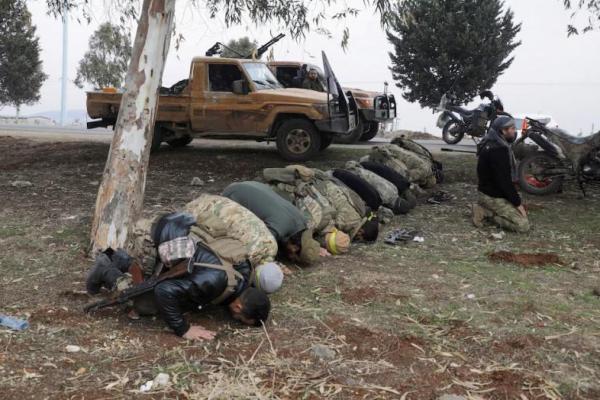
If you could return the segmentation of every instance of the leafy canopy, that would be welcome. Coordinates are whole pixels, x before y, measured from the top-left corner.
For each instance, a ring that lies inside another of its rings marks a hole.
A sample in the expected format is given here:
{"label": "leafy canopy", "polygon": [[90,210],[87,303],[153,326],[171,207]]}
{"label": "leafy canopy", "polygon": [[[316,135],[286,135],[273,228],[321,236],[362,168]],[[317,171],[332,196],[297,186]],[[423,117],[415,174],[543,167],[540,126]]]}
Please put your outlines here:
{"label": "leafy canopy", "polygon": [[79,63],[77,71],[77,75],[74,82],[78,87],[82,88],[86,82],[90,84],[97,89],[104,87],[114,87],[118,88],[122,86],[127,71],[132,49],[131,42],[128,33],[119,27],[107,22],[102,24],[89,39],[89,49]]}
{"label": "leafy canopy", "polygon": [[0,39],[0,105],[14,105],[17,109],[24,104],[32,104],[38,101],[40,97],[40,89],[47,76],[42,69],[42,62],[40,58],[40,50],[39,41],[35,33],[36,29],[31,22],[31,17],[24,0],[13,0],[9,1],[0,1]]}
{"label": "leafy canopy", "polygon": [[391,70],[398,87],[403,90],[403,97],[411,102],[417,102],[424,107],[433,107],[438,104],[442,95],[451,90],[461,103],[469,102],[480,92],[491,88],[499,77],[511,64],[513,59],[510,55],[520,44],[515,38],[521,27],[513,23],[513,12],[509,9],[503,10],[503,2],[499,0],[407,0],[397,6],[387,34],[389,40],[393,46],[393,53],[390,53],[392,64]]}
{"label": "leafy canopy", "polygon": [[577,14],[577,10],[584,10],[588,13],[587,22],[583,24],[583,28],[578,28],[571,24],[567,28],[569,36],[579,34],[580,31],[586,33],[600,27],[600,0],[563,0],[565,8],[575,10],[571,15],[573,19]]}
{"label": "leafy canopy", "polygon": [[[184,1],[179,0],[177,6],[191,5],[194,9],[208,12],[209,17],[222,19],[227,26],[240,25],[250,22],[262,26],[268,23],[277,24],[277,31],[284,30],[288,32],[290,36],[296,39],[301,38],[308,32],[312,30],[326,34],[331,34],[324,27],[324,22],[333,20],[342,21],[357,15],[362,11],[369,9],[379,13],[382,26],[386,26],[391,17],[392,6],[397,0],[366,0],[351,2],[360,4],[360,8],[350,6],[350,2],[346,0],[188,0]],[[90,0],[46,0],[49,12],[57,17],[67,10],[90,22],[93,14]],[[136,19],[140,4],[140,0],[105,1],[105,8],[109,9],[116,16],[115,20],[122,26],[126,26],[127,22]],[[349,40],[350,32],[347,27],[343,27],[342,45],[344,49]],[[184,38],[175,35],[177,43]],[[203,17],[198,19],[204,21]]]}

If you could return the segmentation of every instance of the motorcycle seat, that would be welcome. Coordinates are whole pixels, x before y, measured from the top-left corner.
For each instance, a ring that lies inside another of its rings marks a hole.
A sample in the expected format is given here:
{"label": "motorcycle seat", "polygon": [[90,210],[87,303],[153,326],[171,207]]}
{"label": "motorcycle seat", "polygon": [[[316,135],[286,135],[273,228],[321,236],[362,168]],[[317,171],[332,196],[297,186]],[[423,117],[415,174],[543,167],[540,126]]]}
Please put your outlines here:
{"label": "motorcycle seat", "polygon": [[470,116],[477,110],[469,110],[460,106],[450,106],[449,108],[453,111],[455,111],[464,116]]}
{"label": "motorcycle seat", "polygon": [[578,145],[585,144],[597,138],[598,135],[600,135],[600,132],[591,135],[585,136],[574,136],[570,134],[564,130],[559,128],[554,128],[549,130],[562,139],[572,144]]}

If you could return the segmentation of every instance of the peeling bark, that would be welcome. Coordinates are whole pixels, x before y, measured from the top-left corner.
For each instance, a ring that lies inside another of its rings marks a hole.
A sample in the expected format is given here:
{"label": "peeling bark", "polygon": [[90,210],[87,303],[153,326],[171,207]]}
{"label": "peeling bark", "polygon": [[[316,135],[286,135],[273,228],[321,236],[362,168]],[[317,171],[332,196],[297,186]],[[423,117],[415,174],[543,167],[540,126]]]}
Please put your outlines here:
{"label": "peeling bark", "polygon": [[175,0],[144,0],[136,35],[116,126],[97,199],[91,234],[91,254],[109,248],[124,248],[131,228],[142,210],[145,184],[158,100],[158,92],[170,43],[175,4]]}

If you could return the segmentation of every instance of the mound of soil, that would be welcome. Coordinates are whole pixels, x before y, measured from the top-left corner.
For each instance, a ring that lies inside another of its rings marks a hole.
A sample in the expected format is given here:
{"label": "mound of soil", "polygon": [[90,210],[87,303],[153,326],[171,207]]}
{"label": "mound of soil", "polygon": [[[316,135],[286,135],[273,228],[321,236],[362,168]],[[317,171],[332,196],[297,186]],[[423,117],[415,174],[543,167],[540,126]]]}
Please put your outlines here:
{"label": "mound of soil", "polygon": [[525,267],[536,266],[541,266],[553,264],[564,265],[564,263],[559,256],[553,253],[516,253],[505,251],[500,251],[489,254],[488,258],[494,262],[499,262],[514,263]]}

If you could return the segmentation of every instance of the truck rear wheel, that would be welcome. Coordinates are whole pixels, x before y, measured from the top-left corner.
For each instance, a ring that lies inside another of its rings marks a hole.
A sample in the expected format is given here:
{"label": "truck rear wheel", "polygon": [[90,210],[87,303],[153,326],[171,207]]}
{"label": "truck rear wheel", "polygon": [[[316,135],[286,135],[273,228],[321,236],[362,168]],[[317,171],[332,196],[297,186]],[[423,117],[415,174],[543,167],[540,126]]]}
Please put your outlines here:
{"label": "truck rear wheel", "polygon": [[305,161],[315,156],[321,150],[321,135],[310,121],[301,119],[293,119],[283,122],[277,130],[276,139],[277,149],[284,159],[291,161]]}
{"label": "truck rear wheel", "polygon": [[322,151],[328,148],[332,143],[334,139],[334,138],[332,135],[328,134],[323,134],[321,137],[321,141],[320,150]]}
{"label": "truck rear wheel", "polygon": [[185,136],[170,140],[166,142],[171,146],[176,148],[179,147],[183,147],[191,143],[193,139],[190,135],[185,135]]}
{"label": "truck rear wheel", "polygon": [[164,128],[159,124],[155,124],[152,141],[151,148],[151,153],[153,153],[157,151],[160,147],[162,142]]}

